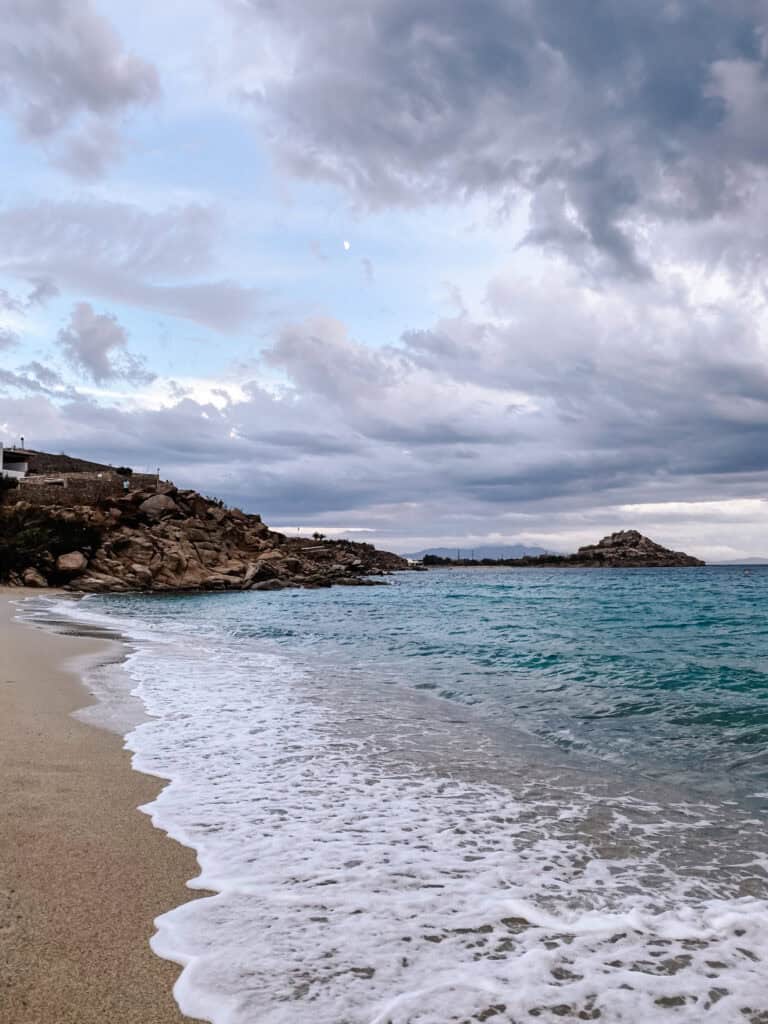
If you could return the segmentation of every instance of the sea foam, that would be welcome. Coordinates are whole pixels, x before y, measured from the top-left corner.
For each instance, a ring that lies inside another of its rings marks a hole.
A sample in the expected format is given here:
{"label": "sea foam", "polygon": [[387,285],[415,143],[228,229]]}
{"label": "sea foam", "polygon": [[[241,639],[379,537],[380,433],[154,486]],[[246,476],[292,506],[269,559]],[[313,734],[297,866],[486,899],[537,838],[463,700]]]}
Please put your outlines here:
{"label": "sea foam", "polygon": [[[184,966],[174,993],[184,1013],[220,1024],[438,1024],[475,1021],[713,1022],[762,1021],[767,1011],[768,906],[762,825],[736,809],[671,796],[662,803],[640,787],[608,787],[562,760],[549,764],[494,740],[435,701],[391,689],[376,695],[291,660],[285,652],[181,621],[107,617],[133,640],[126,668],[151,718],[126,737],[137,769],[170,780],[157,799],[145,808],[156,826],[197,851],[201,871],[190,886],[215,891],[159,917],[152,945],[157,953]],[[57,612],[102,622],[97,605],[87,601]]]}

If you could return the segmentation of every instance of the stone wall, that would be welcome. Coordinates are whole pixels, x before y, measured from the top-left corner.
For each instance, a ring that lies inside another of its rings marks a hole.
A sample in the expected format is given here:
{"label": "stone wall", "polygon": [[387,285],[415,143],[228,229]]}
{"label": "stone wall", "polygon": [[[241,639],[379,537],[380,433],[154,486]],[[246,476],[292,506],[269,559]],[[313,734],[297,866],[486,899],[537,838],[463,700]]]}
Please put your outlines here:
{"label": "stone wall", "polygon": [[134,473],[129,479],[131,490],[142,490],[155,488],[159,482],[158,474],[152,474]]}
{"label": "stone wall", "polygon": [[70,473],[58,475],[41,475],[28,477],[21,481],[16,489],[6,493],[6,503],[13,503],[23,501],[45,506],[64,504],[70,506],[78,505],[93,506],[106,498],[117,498],[125,493],[123,485],[124,478],[129,480],[129,491],[155,488],[158,478],[153,474],[135,474],[131,477],[125,478],[111,472],[102,473]]}

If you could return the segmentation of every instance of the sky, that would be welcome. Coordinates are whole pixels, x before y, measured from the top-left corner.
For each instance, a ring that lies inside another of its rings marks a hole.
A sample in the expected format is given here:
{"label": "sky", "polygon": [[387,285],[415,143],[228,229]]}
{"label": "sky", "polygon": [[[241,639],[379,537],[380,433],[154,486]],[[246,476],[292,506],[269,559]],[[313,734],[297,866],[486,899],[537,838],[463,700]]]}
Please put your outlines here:
{"label": "sky", "polygon": [[768,314],[765,301],[768,246],[768,2],[760,0],[331,0],[0,0],[0,128],[5,184],[0,202],[0,440],[151,471],[261,515],[274,527],[368,540],[395,551],[520,542],[568,552],[617,529],[636,528],[667,545],[712,560],[768,554]]}

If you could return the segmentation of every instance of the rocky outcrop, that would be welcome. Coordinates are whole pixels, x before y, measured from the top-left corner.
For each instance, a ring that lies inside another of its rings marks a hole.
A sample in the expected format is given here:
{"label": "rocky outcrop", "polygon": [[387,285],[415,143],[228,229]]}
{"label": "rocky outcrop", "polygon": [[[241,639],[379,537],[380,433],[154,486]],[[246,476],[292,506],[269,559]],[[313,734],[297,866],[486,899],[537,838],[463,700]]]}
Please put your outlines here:
{"label": "rocky outcrop", "polygon": [[171,484],[161,484],[156,490],[136,492],[92,506],[37,507],[25,501],[0,509],[0,580],[36,586],[57,585],[84,592],[243,590],[275,590],[287,587],[317,587],[371,584],[369,577],[409,568],[406,560],[363,543],[291,538],[269,529],[258,516],[228,508],[191,490],[178,490]]}
{"label": "rocky outcrop", "polygon": [[573,555],[568,557],[569,564],[589,567],[594,566],[617,567],[670,567],[703,566],[704,562],[694,557],[681,552],[670,550],[644,536],[635,530],[626,530],[613,533],[602,539],[599,543],[582,547]]}

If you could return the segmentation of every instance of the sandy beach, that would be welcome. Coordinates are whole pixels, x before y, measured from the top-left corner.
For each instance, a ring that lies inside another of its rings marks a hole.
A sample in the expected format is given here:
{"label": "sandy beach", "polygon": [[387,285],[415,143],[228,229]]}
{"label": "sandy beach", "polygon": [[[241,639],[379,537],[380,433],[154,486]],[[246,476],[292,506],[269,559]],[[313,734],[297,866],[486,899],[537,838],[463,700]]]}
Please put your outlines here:
{"label": "sandy beach", "polygon": [[13,621],[15,603],[25,592],[0,589],[0,782],[3,811],[0,817],[0,1019],[9,1024],[165,1024],[190,1020],[179,1013],[171,992],[179,969],[155,956],[148,945],[155,916],[195,896],[183,883],[198,873],[195,855],[153,828],[148,817],[135,809],[155,796],[161,786],[157,780],[134,772],[118,735],[77,722],[70,713],[90,702],[76,672],[65,664],[81,656],[116,656],[118,646],[103,640],[56,635]]}

